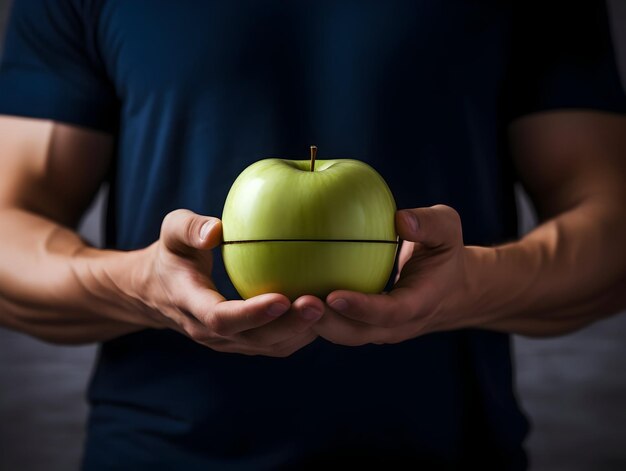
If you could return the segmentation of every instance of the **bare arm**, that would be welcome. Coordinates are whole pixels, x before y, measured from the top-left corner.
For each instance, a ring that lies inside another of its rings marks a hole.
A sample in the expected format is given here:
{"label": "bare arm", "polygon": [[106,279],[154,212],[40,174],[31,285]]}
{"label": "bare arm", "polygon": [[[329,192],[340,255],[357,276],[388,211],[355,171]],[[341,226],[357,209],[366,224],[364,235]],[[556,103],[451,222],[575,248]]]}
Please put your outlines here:
{"label": "bare arm", "polygon": [[91,200],[103,179],[109,166],[112,150],[112,138],[108,135],[48,121],[25,119],[0,116],[0,225],[3,229],[0,233],[0,324],[54,342],[75,343],[104,340],[140,329],[140,325],[112,319],[101,315],[102,306],[94,306],[85,295],[82,280],[78,277],[72,259],[87,246],[72,229]]}
{"label": "bare arm", "polygon": [[221,224],[219,219],[178,210],[167,215],[163,222],[159,239],[144,249],[127,252],[95,249],[86,245],[72,229],[89,203],[106,173],[111,157],[112,141],[109,136],[75,127],[40,120],[0,117],[0,296],[0,324],[52,342],[65,343],[82,343],[107,340],[143,328],[171,328],[214,350],[255,355],[286,356],[314,340],[316,335],[310,328],[323,314],[323,302],[311,296],[303,296],[292,304],[283,294],[267,294],[243,301],[227,301],[217,291],[211,278],[212,262],[211,250],[221,242]]}
{"label": "bare arm", "polygon": [[522,118],[512,125],[510,135],[512,149],[522,180],[537,208],[542,223],[520,241],[492,249],[477,249],[473,254],[482,259],[487,271],[474,289],[481,293],[479,307],[487,316],[497,313],[498,319],[487,323],[486,327],[534,336],[554,335],[574,330],[626,307],[626,118],[616,115],[588,112],[554,112]]}
{"label": "bare arm", "polygon": [[586,111],[556,111],[532,115],[515,121],[510,130],[512,150],[523,181],[540,212],[542,224],[520,240],[495,247],[464,246],[460,216],[448,206],[402,210],[397,213],[396,226],[402,242],[399,258],[400,273],[392,290],[388,294],[370,295],[347,291],[335,291],[327,297],[329,311],[315,329],[332,342],[350,345],[369,343],[396,343],[430,332],[476,327],[534,336],[560,335],[582,327],[626,307],[626,118],[606,113]]}

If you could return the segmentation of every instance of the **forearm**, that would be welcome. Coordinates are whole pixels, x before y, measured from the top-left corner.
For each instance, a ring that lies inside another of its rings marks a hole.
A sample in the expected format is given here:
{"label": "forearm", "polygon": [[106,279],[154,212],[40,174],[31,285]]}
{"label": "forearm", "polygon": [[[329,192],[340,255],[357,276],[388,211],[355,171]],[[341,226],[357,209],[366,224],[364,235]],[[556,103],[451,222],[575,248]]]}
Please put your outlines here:
{"label": "forearm", "polygon": [[[118,273],[124,272],[122,264],[129,264],[131,255],[118,252],[91,249],[72,231],[44,218],[20,209],[2,209],[0,213],[0,275],[0,325],[26,333],[51,342],[76,344],[107,340],[143,328],[125,315],[125,311],[134,308],[133,299],[125,294],[116,281],[107,277],[112,267],[119,266]],[[99,281],[92,275],[92,271],[99,273]]]}
{"label": "forearm", "polygon": [[480,327],[533,336],[557,335],[577,329],[623,308],[626,303],[626,252],[622,249],[626,236],[626,220],[622,217],[617,198],[610,201],[593,201],[581,204],[544,223],[519,241],[494,248],[467,247],[468,267],[480,267],[473,273],[469,273],[471,297],[474,301],[471,311],[476,325]]}

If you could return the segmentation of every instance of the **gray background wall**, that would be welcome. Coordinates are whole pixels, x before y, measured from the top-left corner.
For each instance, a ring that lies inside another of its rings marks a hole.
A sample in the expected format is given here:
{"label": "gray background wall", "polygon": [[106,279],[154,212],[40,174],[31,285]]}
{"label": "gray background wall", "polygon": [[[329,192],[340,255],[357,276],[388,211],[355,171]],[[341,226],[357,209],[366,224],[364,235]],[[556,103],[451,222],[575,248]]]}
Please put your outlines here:
{"label": "gray background wall", "polygon": [[[626,316],[619,315],[574,334],[547,340],[514,339],[519,397],[534,426],[528,445],[534,471],[626,470]],[[95,347],[61,347],[48,345],[23,335],[0,329],[0,470],[72,470],[78,467],[86,411],[84,393],[96,351]],[[614,32],[621,47],[620,57],[622,70],[626,70],[626,0],[612,0],[611,4],[614,15]],[[96,245],[100,239],[102,195],[81,225],[81,232]],[[522,232],[528,231],[534,223],[532,213],[525,197],[520,193],[520,205],[522,209]],[[0,0],[0,24],[4,17],[7,1]]]}

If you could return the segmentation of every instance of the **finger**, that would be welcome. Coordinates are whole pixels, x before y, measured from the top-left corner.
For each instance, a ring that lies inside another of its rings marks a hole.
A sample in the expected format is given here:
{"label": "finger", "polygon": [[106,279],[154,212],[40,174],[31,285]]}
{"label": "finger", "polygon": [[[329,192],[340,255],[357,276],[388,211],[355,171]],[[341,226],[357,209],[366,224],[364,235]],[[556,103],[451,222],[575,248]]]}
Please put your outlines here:
{"label": "finger", "polygon": [[386,294],[368,294],[351,291],[336,291],[329,294],[326,300],[329,307],[346,318],[358,321],[365,324],[383,327],[391,327],[404,324],[415,317],[417,309],[417,297],[413,289],[399,287]]}
{"label": "finger", "polygon": [[272,345],[269,355],[283,358],[289,356],[310,344],[318,338],[318,334],[314,331],[310,330],[278,344]]}
{"label": "finger", "polygon": [[314,296],[307,295],[299,298],[294,301],[289,311],[278,319],[273,322],[258,328],[251,329],[241,333],[242,340],[257,345],[275,345],[288,340],[310,330],[313,325],[320,320],[324,313],[325,307],[323,301]]}
{"label": "finger", "polygon": [[180,209],[168,213],[164,219],[161,228],[161,240],[168,249],[176,253],[186,255],[196,250],[208,250],[218,246],[221,242],[221,221],[217,218],[199,215],[188,210]]}
{"label": "finger", "polygon": [[215,296],[211,290],[206,290],[205,302],[206,306],[198,306],[197,300],[194,312],[195,316],[210,333],[223,337],[231,337],[241,332],[262,326],[275,320],[286,313],[291,305],[289,299],[285,296],[277,293],[260,295],[246,300],[237,300],[227,301],[220,295],[221,301],[214,303]]}
{"label": "finger", "polygon": [[207,327],[205,321],[216,305],[225,301],[225,298],[215,290],[206,288],[200,284],[186,285],[179,286],[169,298],[169,305],[159,310],[160,313],[164,318],[169,319],[172,328],[186,335],[196,341],[201,342],[218,336]]}
{"label": "finger", "polygon": [[345,317],[335,312],[329,308],[321,320],[311,328],[322,337],[333,343],[349,346],[359,346],[371,343],[386,343],[389,336],[389,329],[366,324]]}
{"label": "finger", "polygon": [[437,205],[426,208],[416,208],[397,211],[396,216],[396,228],[399,235],[402,239],[421,243],[427,247],[434,248],[445,246],[453,246],[463,242],[460,216],[453,208],[443,205]]}
{"label": "finger", "polygon": [[401,243],[399,252],[398,257],[397,268],[397,272],[394,280],[394,284],[397,283],[401,273],[404,266],[412,256],[416,246],[416,244],[407,240],[403,240]]}
{"label": "finger", "polygon": [[282,358],[287,357],[313,342],[318,336],[315,332],[309,331],[275,345],[260,347],[229,340],[222,340],[205,343],[206,346],[214,350],[227,353],[236,353],[254,356],[259,355]]}

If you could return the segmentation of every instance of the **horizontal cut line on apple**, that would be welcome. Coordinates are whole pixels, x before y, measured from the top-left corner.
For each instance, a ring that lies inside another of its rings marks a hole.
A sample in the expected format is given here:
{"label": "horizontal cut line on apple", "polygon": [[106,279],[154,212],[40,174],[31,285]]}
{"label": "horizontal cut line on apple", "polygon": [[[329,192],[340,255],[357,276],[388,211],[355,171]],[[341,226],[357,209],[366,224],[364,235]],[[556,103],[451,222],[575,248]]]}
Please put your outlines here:
{"label": "horizontal cut line on apple", "polygon": [[250,240],[228,241],[222,241],[223,245],[240,244],[252,243],[267,242],[326,242],[324,243],[333,242],[366,243],[373,243],[392,244],[397,245],[399,241],[379,240],[370,240],[348,239],[263,239],[261,240]]}

